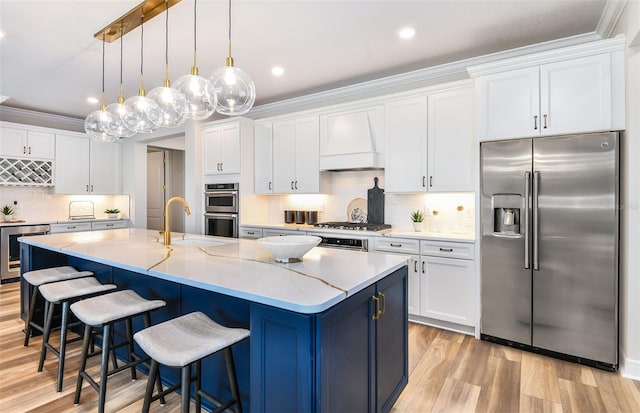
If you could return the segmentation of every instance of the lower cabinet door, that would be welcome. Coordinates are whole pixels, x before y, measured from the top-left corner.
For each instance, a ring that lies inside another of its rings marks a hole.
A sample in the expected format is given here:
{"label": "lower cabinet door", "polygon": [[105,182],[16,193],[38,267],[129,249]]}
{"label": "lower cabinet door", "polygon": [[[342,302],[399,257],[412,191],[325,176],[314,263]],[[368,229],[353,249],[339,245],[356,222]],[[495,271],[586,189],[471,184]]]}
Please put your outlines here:
{"label": "lower cabinet door", "polygon": [[470,260],[452,259],[426,256],[422,257],[425,270],[421,282],[422,293],[421,310],[421,315],[427,317],[470,326],[474,326],[472,318],[474,305],[473,294],[473,286],[474,262]]}

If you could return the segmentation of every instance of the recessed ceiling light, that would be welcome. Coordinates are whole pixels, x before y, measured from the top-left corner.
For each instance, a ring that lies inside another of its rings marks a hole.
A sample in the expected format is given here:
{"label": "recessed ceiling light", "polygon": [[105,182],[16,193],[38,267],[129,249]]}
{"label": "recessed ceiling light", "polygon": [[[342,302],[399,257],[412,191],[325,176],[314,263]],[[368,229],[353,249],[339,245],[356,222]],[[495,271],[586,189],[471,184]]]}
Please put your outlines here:
{"label": "recessed ceiling light", "polygon": [[283,75],[284,73],[284,69],[280,66],[276,66],[272,68],[271,71],[274,76],[279,77]]}
{"label": "recessed ceiling light", "polygon": [[410,39],[414,37],[416,33],[416,28],[409,26],[407,26],[400,29],[399,29],[397,33],[400,38],[405,39]]}
{"label": "recessed ceiling light", "polygon": [[96,104],[100,101],[97,98],[93,97],[88,97],[87,100],[90,104]]}

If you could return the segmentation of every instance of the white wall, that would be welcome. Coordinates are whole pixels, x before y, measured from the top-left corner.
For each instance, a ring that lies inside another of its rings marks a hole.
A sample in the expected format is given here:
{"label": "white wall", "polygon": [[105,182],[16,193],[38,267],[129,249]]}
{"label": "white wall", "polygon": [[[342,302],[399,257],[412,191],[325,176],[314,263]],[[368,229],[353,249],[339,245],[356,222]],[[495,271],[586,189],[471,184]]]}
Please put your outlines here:
{"label": "white wall", "polygon": [[620,263],[620,324],[621,370],[624,376],[640,379],[640,207],[640,37],[640,1],[629,1],[615,29],[614,34],[624,33],[627,41],[626,56],[626,132],[622,142],[621,177],[621,240]]}

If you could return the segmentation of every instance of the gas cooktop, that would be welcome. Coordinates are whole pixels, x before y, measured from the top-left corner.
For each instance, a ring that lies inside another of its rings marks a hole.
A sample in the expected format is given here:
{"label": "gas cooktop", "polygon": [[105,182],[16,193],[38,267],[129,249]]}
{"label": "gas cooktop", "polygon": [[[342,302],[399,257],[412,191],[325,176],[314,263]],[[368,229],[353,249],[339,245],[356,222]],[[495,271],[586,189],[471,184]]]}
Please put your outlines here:
{"label": "gas cooktop", "polygon": [[357,231],[380,231],[391,228],[391,224],[383,224],[363,223],[341,222],[323,222],[315,224],[314,223],[314,227],[330,229],[352,230]]}

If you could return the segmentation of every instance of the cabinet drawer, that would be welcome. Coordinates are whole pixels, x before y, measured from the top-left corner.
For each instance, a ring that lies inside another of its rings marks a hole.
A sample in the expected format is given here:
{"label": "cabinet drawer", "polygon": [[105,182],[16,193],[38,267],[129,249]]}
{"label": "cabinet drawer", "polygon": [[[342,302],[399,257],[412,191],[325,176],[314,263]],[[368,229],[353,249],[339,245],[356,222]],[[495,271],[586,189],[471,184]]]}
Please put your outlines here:
{"label": "cabinet drawer", "polygon": [[81,223],[55,224],[50,224],[50,233],[62,233],[71,232],[88,231],[92,231],[91,224],[93,223],[87,222],[83,222]]}
{"label": "cabinet drawer", "polygon": [[462,243],[439,241],[420,241],[420,254],[423,255],[451,258],[467,259],[470,260],[474,259],[474,243]]}
{"label": "cabinet drawer", "polygon": [[420,247],[419,240],[413,239],[392,238],[380,237],[376,237],[375,240],[375,251],[390,252],[398,253],[415,254],[420,254]]}
{"label": "cabinet drawer", "polygon": [[263,232],[262,228],[256,227],[240,227],[240,231],[239,238],[257,239],[263,237]]}
{"label": "cabinet drawer", "polygon": [[122,220],[118,220],[120,221],[106,222],[95,222],[91,223],[92,229],[93,230],[105,230],[114,229],[127,228],[128,226],[128,221]]}

